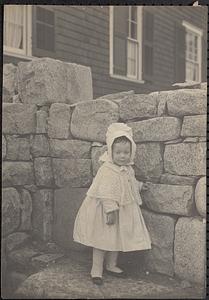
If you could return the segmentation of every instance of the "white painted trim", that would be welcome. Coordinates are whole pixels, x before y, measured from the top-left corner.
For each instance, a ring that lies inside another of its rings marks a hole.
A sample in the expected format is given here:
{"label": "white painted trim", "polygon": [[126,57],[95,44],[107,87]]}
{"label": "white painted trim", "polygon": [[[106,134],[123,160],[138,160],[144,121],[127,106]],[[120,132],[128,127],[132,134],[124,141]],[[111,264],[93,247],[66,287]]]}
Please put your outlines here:
{"label": "white painted trim", "polygon": [[19,58],[29,60],[35,59],[37,57],[33,56],[30,56],[22,54],[12,52],[6,51],[5,52],[4,50],[3,55],[8,56],[16,57]]}
{"label": "white painted trim", "polygon": [[187,29],[192,31],[201,36],[203,36],[203,30],[186,21],[183,21],[182,24],[183,26],[187,28]]}
{"label": "white painted trim", "polygon": [[137,27],[138,37],[137,35],[138,41],[138,52],[139,50],[138,57],[139,55],[138,62],[138,72],[139,72],[138,76],[138,80],[142,81],[142,40],[143,24],[143,6],[138,6],[137,9],[137,17],[139,21],[138,28]]}
{"label": "white painted trim", "polygon": [[138,79],[135,79],[128,77],[113,74],[113,14],[114,6],[109,6],[109,69],[110,77],[129,81],[139,83],[145,83],[142,79],[142,25],[143,25],[142,21],[142,17],[143,15],[142,10],[143,6],[137,6],[137,31],[138,51],[138,60],[137,58],[138,68],[137,72],[138,74]]}
{"label": "white painted trim", "polygon": [[132,82],[137,83],[143,84],[146,82],[143,80],[139,80],[133,79],[129,77],[122,76],[113,74],[110,74],[110,76],[111,78],[123,80]]}
{"label": "white painted trim", "polygon": [[113,75],[113,6],[109,6],[109,20],[110,18],[109,27],[109,65],[110,75]]}
{"label": "white painted trim", "polygon": [[32,5],[27,5],[27,54],[28,56],[32,56]]}
{"label": "white painted trim", "polygon": [[[201,82],[202,78],[202,42],[203,30],[185,21],[183,21],[182,24],[186,29],[187,30],[192,32],[198,36],[198,54],[199,74],[199,78],[198,82]],[[186,79],[185,77],[185,81],[187,81]]]}

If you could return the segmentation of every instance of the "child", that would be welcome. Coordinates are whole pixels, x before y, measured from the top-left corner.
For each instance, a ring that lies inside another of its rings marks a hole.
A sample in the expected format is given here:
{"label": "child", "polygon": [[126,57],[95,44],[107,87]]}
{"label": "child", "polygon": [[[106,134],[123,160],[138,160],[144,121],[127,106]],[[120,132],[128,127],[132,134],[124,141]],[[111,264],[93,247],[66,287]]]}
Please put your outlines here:
{"label": "child", "polygon": [[79,210],[75,221],[73,237],[75,241],[88,246],[93,247],[93,262],[91,272],[92,281],[98,285],[102,284],[103,265],[104,257],[106,264],[106,272],[117,277],[125,277],[125,272],[120,269],[117,265],[118,250],[123,252],[150,249],[151,245],[150,237],[144,222],[139,205],[143,204],[139,192],[139,182],[136,180],[132,166],[136,149],[136,145],[132,138],[132,129],[125,124],[121,123],[114,123],[109,126],[106,136],[107,150],[99,159],[104,162],[98,171]]}

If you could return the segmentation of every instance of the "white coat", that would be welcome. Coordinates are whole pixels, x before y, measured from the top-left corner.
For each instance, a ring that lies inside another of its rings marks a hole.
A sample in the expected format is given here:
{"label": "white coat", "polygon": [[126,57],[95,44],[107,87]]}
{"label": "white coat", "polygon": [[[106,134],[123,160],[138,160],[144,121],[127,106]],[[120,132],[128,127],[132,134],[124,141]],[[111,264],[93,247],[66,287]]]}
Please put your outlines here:
{"label": "white coat", "polygon": [[[145,250],[151,248],[151,241],[141,211],[140,206],[142,202],[139,192],[139,185],[135,177],[133,169],[131,165],[122,166],[118,166],[113,163],[111,157],[106,154],[101,158],[105,161],[98,171],[77,214],[74,226],[73,240],[82,244],[107,251],[125,251]],[[129,126],[123,124],[117,123],[112,125],[107,133],[107,144],[110,154],[110,150],[115,138],[119,136],[124,135],[128,137],[132,144],[132,156],[131,163],[134,156],[136,147],[131,135]],[[116,211],[116,223],[112,225],[106,224],[107,212]],[[116,126],[117,130],[114,130]]]}

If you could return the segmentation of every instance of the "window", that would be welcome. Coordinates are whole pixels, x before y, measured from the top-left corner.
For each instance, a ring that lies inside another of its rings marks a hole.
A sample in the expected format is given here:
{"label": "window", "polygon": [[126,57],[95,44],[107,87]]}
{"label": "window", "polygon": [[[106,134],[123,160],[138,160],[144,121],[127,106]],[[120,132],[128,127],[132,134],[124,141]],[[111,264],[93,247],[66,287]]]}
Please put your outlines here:
{"label": "window", "polygon": [[114,7],[110,7],[110,74],[119,78],[134,80],[138,81],[142,80],[142,7],[132,6],[116,6]]}
{"label": "window", "polygon": [[55,17],[54,13],[53,8],[47,5],[48,6],[36,6],[35,17],[36,27],[34,32],[36,37],[36,48],[41,49],[47,51],[51,51],[53,52],[55,48]]}
{"label": "window", "polygon": [[5,54],[31,55],[31,5],[4,5],[4,36],[3,34],[4,40],[4,50]]}
{"label": "window", "polygon": [[185,81],[189,81],[200,82],[201,80],[201,65],[202,45],[202,31],[194,27],[188,23],[184,22],[183,25],[185,28],[185,39],[186,43],[185,52],[186,50],[185,57]]}

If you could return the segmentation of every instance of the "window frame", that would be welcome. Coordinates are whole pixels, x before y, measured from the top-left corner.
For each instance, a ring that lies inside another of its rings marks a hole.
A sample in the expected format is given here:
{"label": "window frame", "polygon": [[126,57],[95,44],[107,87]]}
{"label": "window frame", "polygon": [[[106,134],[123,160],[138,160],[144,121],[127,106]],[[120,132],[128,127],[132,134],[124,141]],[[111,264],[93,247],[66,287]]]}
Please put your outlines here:
{"label": "window frame", "polygon": [[[183,21],[182,24],[185,29],[185,46],[186,44],[186,34],[188,31],[191,32],[197,36],[198,40],[198,59],[197,64],[199,65],[198,70],[198,72],[199,76],[198,81],[193,81],[191,82],[199,83],[201,82],[202,78],[202,44],[203,30],[186,21]],[[185,82],[190,82],[192,81],[186,78],[186,64],[188,60],[187,61],[186,54],[186,48],[185,50]]]}
{"label": "window frame", "polygon": [[3,55],[5,55],[29,59],[33,58],[32,55],[32,5],[22,5],[23,7],[23,49],[19,49],[3,45]]}
{"label": "window frame", "polygon": [[[136,6],[137,8],[137,38],[138,45],[137,66],[137,78],[134,76],[128,76],[128,71],[126,76],[125,76],[114,74],[113,69],[114,62],[113,61],[113,55],[114,51],[113,46],[113,29],[114,19],[113,21],[114,15],[114,6],[109,6],[109,15],[110,17],[109,28],[109,71],[110,77],[123,80],[139,83],[144,83],[144,81],[142,78],[142,44],[143,40],[142,39],[143,21],[142,16],[143,18],[142,6]],[[128,40],[132,40],[128,35],[127,37],[127,42],[126,44],[128,48]],[[130,13],[131,5],[129,8],[129,16],[130,18]],[[130,24],[130,19],[129,22]]]}

